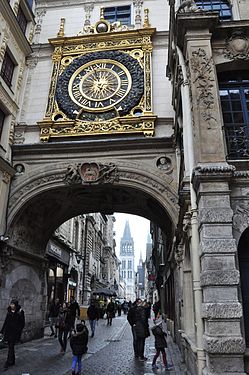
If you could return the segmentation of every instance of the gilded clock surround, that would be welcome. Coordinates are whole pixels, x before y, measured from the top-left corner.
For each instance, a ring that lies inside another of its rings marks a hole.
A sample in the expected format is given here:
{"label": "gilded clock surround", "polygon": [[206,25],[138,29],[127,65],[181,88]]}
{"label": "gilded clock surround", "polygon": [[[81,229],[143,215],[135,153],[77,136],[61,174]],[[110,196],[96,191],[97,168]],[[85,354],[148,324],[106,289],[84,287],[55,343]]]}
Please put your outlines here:
{"label": "gilded clock surround", "polygon": [[[54,52],[52,56],[53,68],[47,108],[45,118],[38,123],[40,127],[40,140],[46,142],[52,138],[89,136],[96,135],[123,134],[140,133],[146,136],[153,136],[156,116],[152,113],[151,70],[152,36],[156,30],[145,23],[143,29],[121,31],[104,20],[100,20],[91,30],[90,34],[80,35],[73,37],[64,37],[64,26],[65,20],[62,19],[60,29],[56,38],[48,40],[54,47]],[[98,25],[103,21],[107,26],[106,31],[98,31]]]}

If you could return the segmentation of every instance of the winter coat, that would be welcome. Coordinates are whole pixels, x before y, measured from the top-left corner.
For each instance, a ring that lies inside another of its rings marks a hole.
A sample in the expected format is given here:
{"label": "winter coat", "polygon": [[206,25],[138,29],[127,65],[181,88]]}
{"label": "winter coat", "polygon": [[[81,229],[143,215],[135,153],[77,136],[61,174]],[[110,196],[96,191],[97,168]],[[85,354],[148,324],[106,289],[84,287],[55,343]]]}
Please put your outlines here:
{"label": "winter coat", "polygon": [[65,330],[69,331],[71,328],[72,323],[71,322],[71,318],[68,312],[68,309],[64,309],[61,307],[59,311],[58,316],[56,320],[55,327],[59,329],[60,331],[64,331]]}
{"label": "winter coat", "polygon": [[60,306],[60,304],[58,303],[52,302],[49,309],[49,317],[58,317]]}
{"label": "winter coat", "polygon": [[75,319],[76,315],[79,316],[80,316],[80,309],[79,304],[75,301],[74,301],[70,303],[68,307],[69,313],[70,316]]}
{"label": "winter coat", "polygon": [[153,334],[155,337],[155,348],[158,349],[162,349],[167,347],[167,344],[166,339],[167,335],[158,324],[157,326],[155,326],[151,329]]}
{"label": "winter coat", "polygon": [[87,315],[90,321],[91,320],[95,320],[97,319],[98,321],[99,317],[99,312],[98,308],[93,305],[90,305],[87,310]]}
{"label": "winter coat", "polygon": [[22,332],[23,329],[25,325],[25,320],[24,311],[22,310],[20,305],[16,305],[16,310],[12,313],[10,306],[8,307],[7,312],[7,313],[1,332],[4,336],[4,341],[13,342],[18,342],[20,339]]}
{"label": "winter coat", "polygon": [[133,306],[133,307],[129,309],[127,319],[129,322],[132,327],[133,325],[137,337],[144,338],[148,337],[150,335],[149,331],[148,318],[147,316],[145,307],[141,306]]}
{"label": "winter coat", "polygon": [[87,352],[88,348],[87,346],[88,340],[88,330],[86,326],[84,324],[83,329],[83,331],[77,333],[72,335],[70,339],[70,345],[74,356],[75,355],[82,355]]}

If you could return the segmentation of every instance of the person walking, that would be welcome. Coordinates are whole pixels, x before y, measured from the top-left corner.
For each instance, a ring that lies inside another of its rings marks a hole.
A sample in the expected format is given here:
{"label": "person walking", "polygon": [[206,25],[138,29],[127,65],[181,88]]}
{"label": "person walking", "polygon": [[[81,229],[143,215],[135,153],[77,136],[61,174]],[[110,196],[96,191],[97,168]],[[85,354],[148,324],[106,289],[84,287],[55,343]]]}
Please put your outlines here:
{"label": "person walking", "polygon": [[56,326],[58,329],[58,340],[61,346],[61,353],[65,353],[67,347],[67,343],[68,333],[70,332],[71,326],[71,318],[69,314],[68,306],[66,302],[65,301],[61,307],[60,306],[59,313],[57,319]]}
{"label": "person walking", "polygon": [[51,302],[49,309],[49,320],[51,332],[50,336],[54,336],[56,339],[58,331],[58,328],[55,327],[55,324],[58,317],[60,307],[60,303],[58,297],[56,300]]}
{"label": "person walking", "polygon": [[1,332],[4,336],[4,341],[7,341],[8,345],[8,350],[7,359],[4,365],[4,370],[7,370],[11,366],[15,365],[15,350],[14,346],[20,339],[23,329],[25,325],[25,319],[24,312],[16,299],[12,299],[7,309],[7,314],[4,323],[2,327]]}
{"label": "person walking", "polygon": [[87,315],[88,317],[91,330],[91,336],[93,339],[95,332],[96,323],[99,319],[99,308],[95,305],[95,301],[93,299],[90,303],[90,305],[87,310]]}
{"label": "person walking", "polygon": [[[83,354],[87,352],[88,334],[88,330],[85,324],[85,321],[82,320],[82,323],[78,323],[76,326],[76,333],[71,336],[70,340],[70,344],[72,351],[73,355],[72,364],[72,375],[79,375],[81,374],[82,364],[82,358]],[[77,372],[76,371],[76,367],[77,369],[78,367]]]}
{"label": "person walking", "polygon": [[115,305],[112,299],[111,300],[108,304],[106,309],[107,317],[107,325],[112,325],[112,320],[115,314]]}
{"label": "person walking", "polygon": [[159,321],[151,330],[152,332],[155,337],[155,345],[156,353],[153,358],[152,364],[152,368],[154,369],[158,369],[158,365],[157,367],[156,362],[157,358],[161,355],[159,354],[162,353],[163,363],[166,370],[170,370],[172,367],[172,365],[167,364],[166,352],[165,349],[167,346],[167,340],[166,342],[167,333],[163,330],[162,325],[162,321]]}
{"label": "person walking", "polygon": [[70,319],[71,323],[70,334],[70,336],[72,331],[75,331],[75,322],[76,318],[79,319],[80,315],[80,308],[78,302],[76,301],[74,296],[71,296],[70,298],[70,302],[68,306],[68,319]]}

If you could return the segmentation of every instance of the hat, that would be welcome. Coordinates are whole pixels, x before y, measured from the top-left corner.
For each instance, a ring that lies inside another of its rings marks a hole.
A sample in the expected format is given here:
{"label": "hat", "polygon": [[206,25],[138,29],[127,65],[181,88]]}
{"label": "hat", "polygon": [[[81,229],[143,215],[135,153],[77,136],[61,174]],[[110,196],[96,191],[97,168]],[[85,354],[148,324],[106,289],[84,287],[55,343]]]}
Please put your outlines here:
{"label": "hat", "polygon": [[76,326],[76,331],[78,332],[82,332],[84,328],[82,323],[78,323]]}
{"label": "hat", "polygon": [[12,299],[10,303],[11,304],[15,304],[13,305],[18,306],[18,300],[16,299]]}

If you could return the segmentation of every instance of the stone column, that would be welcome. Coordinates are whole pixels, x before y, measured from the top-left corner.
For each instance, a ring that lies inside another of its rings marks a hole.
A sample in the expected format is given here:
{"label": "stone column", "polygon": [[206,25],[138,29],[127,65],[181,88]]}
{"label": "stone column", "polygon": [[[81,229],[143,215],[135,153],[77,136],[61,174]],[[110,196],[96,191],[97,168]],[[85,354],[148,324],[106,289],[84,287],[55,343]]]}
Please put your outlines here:
{"label": "stone column", "polygon": [[204,335],[203,340],[206,353],[206,367],[203,372],[204,375],[244,374],[244,360],[243,356],[245,349],[245,345],[241,330],[242,307],[238,297],[239,272],[236,268],[236,244],[232,232],[232,221],[233,213],[230,202],[230,192],[228,182],[233,172],[234,167],[225,164],[219,164],[205,165],[197,167],[194,172],[194,185],[196,189],[199,203],[199,222],[200,244],[201,268],[201,284],[203,291],[202,316],[204,320]]}

